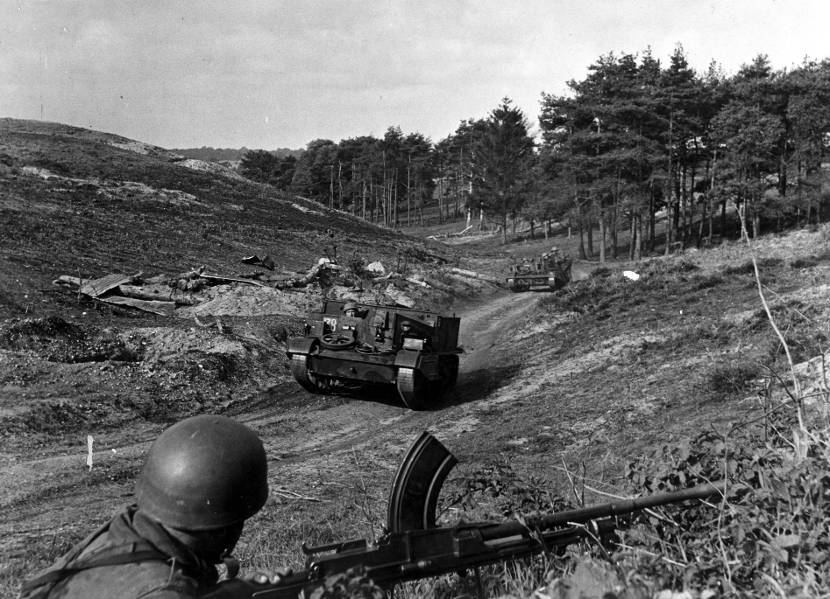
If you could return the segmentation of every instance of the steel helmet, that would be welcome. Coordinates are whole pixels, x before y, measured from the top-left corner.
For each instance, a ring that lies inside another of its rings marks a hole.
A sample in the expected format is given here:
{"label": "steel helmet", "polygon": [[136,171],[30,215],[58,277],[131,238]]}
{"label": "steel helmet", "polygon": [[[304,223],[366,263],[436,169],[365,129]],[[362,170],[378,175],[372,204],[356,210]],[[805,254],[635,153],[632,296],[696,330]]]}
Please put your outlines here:
{"label": "steel helmet", "polygon": [[182,420],[164,431],[151,446],[136,485],[136,498],[139,509],[162,523],[175,528],[192,531],[221,528],[244,520],[256,513],[264,505],[268,492],[266,455],[261,441],[251,429],[227,417],[210,415],[199,415]]}
{"label": "steel helmet", "polygon": [[358,304],[354,302],[346,302],[343,307],[342,309],[344,313],[350,311],[350,310],[355,311],[359,310],[358,309]]}

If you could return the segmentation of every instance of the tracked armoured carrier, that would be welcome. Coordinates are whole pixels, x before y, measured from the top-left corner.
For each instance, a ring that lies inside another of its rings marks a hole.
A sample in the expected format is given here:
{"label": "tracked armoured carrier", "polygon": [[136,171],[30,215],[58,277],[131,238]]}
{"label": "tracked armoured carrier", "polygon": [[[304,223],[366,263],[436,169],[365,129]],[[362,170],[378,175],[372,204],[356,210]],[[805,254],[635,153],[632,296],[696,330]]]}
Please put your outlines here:
{"label": "tracked armoured carrier", "polygon": [[510,273],[506,280],[509,289],[514,292],[533,291],[551,291],[561,288],[570,281],[572,260],[554,248],[551,252],[547,252],[532,260],[527,260],[511,266]]}
{"label": "tracked armoured carrier", "polygon": [[314,393],[335,392],[340,387],[374,384],[395,385],[404,405],[415,410],[427,409],[456,384],[461,350],[458,344],[460,318],[441,315],[435,312],[384,305],[372,305],[347,301],[325,300],[320,312],[310,314],[305,323],[304,336],[289,338],[287,351],[293,376],[306,389]]}

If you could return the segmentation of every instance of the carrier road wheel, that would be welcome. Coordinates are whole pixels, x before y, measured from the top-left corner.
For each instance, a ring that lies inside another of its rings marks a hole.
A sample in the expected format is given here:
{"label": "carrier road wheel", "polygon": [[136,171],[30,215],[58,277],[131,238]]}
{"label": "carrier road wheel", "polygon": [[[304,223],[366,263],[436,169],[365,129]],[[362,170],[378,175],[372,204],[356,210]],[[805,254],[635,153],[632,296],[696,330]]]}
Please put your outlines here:
{"label": "carrier road wheel", "polygon": [[302,354],[294,354],[291,359],[290,368],[294,377],[301,386],[311,393],[322,394],[330,392],[333,385],[330,379],[319,377],[308,371],[307,360],[309,356]]}
{"label": "carrier road wheel", "polygon": [[413,410],[423,410],[438,400],[441,394],[441,381],[430,381],[419,371],[409,368],[399,368],[397,375],[397,388],[400,396],[404,404],[409,408]]}

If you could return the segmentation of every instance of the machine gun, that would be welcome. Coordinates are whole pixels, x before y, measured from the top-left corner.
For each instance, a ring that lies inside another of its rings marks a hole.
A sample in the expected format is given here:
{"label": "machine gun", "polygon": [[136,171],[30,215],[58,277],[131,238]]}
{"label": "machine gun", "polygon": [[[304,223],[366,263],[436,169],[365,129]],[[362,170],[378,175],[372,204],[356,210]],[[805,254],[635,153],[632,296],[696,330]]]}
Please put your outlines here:
{"label": "machine gun", "polygon": [[461,571],[475,567],[562,548],[583,539],[599,539],[614,531],[614,517],[658,506],[714,496],[723,492],[723,487],[716,484],[702,485],[684,490],[558,512],[553,514],[499,523],[490,522],[462,524],[451,527],[436,527],[435,509],[443,482],[458,460],[434,437],[425,431],[409,449],[395,477],[388,507],[387,532],[375,545],[359,539],[312,547],[302,546],[307,558],[306,569],[283,577],[279,582],[261,584],[237,579],[221,582],[206,597],[213,599],[239,599],[243,598],[290,599],[309,595],[313,589],[324,585],[327,578],[357,570],[383,588],[390,588],[399,583]]}

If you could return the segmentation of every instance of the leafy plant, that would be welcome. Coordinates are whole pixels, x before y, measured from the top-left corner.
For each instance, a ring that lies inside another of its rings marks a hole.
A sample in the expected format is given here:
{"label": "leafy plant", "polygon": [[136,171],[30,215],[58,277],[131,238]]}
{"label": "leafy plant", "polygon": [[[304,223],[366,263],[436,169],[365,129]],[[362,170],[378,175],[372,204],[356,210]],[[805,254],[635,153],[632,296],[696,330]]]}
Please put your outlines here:
{"label": "leafy plant", "polygon": [[630,463],[627,478],[637,489],[670,490],[712,480],[729,481],[723,500],[679,513],[644,514],[635,519],[633,526],[620,531],[621,542],[615,556],[626,569],[675,588],[716,589],[731,596],[791,595],[818,596],[828,582],[826,575],[830,566],[830,504],[826,495],[830,477],[830,440],[825,431],[811,432],[798,427],[792,405],[768,411],[764,426],[737,428],[724,435],[709,430],[680,445],[664,446],[656,455]]}
{"label": "leafy plant", "polygon": [[708,387],[710,392],[717,398],[722,399],[746,393],[752,388],[752,383],[760,376],[760,367],[756,364],[741,362],[732,362],[714,367],[709,375]]}

